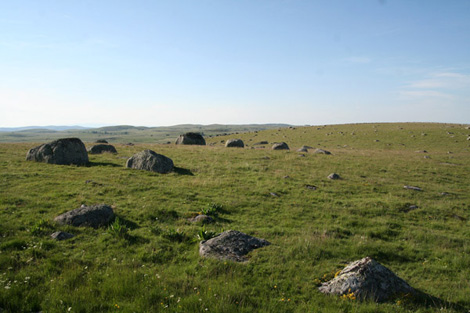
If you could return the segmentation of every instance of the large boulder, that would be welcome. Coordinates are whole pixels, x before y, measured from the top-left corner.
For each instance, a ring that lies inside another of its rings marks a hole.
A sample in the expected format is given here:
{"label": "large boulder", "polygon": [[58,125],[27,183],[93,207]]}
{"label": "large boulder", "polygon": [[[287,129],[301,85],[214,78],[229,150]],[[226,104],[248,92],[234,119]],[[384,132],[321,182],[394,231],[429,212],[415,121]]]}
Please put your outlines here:
{"label": "large boulder", "polygon": [[78,165],[86,165],[89,161],[87,152],[85,146],[81,140],[77,138],[66,138],[60,139],[36,147],[29,150],[25,160],[41,162],[52,164],[67,165],[73,164]]}
{"label": "large boulder", "polygon": [[203,137],[200,133],[189,132],[179,136],[176,141],[176,144],[191,145],[206,145],[205,139]]}
{"label": "large boulder", "polygon": [[145,150],[141,152],[134,155],[127,160],[126,167],[135,169],[151,171],[163,174],[168,173],[172,171],[174,167],[173,161],[169,158],[163,155],[157,153],[151,150]]}
{"label": "large boulder", "polygon": [[96,205],[88,206],[83,205],[79,208],[69,211],[58,216],[53,220],[62,225],[83,226],[87,226],[91,227],[96,228],[100,226],[106,225],[113,220],[114,216],[113,210],[110,206],[103,204]]}
{"label": "large boulder", "polygon": [[217,236],[206,241],[201,241],[199,252],[202,257],[215,258],[221,260],[229,260],[237,262],[242,262],[247,261],[246,255],[253,250],[264,246],[271,245],[268,241],[250,236],[238,231],[230,230],[222,233]]}
{"label": "large boulder", "polygon": [[276,143],[272,146],[272,150],[289,150],[289,146],[284,142],[280,142],[282,143]]}
{"label": "large boulder", "polygon": [[107,152],[110,153],[117,153],[117,151],[113,145],[105,144],[99,144],[91,147],[88,151],[89,154],[99,154]]}
{"label": "large boulder", "polygon": [[371,300],[377,302],[383,302],[392,299],[397,296],[407,294],[412,294],[416,291],[403,280],[397,276],[391,271],[370,257],[367,257],[360,260],[353,262],[343,269],[336,277],[329,281],[322,284],[319,288],[321,292],[329,294],[344,295],[361,300]]}
{"label": "large boulder", "polygon": [[243,148],[244,146],[244,142],[240,139],[231,139],[226,141],[225,147],[239,147]]}

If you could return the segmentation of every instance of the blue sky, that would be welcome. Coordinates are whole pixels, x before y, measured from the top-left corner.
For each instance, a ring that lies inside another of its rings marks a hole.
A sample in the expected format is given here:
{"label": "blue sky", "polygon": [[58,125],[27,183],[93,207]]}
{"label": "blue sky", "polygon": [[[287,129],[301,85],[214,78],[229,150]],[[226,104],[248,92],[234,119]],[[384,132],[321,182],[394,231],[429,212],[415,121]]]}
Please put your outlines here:
{"label": "blue sky", "polygon": [[201,0],[133,1],[109,0],[78,1],[19,0],[0,2],[0,127],[35,125],[129,125],[158,126],[188,123],[207,124],[283,123],[316,125],[364,122],[439,122],[470,123],[470,1],[464,0],[357,0],[324,0]]}

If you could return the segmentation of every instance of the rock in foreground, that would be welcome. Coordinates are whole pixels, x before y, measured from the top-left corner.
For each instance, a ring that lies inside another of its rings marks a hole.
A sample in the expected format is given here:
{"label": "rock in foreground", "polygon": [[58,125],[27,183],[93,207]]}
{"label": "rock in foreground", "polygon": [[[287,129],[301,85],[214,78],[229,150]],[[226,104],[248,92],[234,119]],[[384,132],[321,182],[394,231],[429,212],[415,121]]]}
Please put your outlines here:
{"label": "rock in foreground", "polygon": [[29,150],[25,160],[41,162],[52,164],[65,165],[75,164],[73,165],[86,165],[89,161],[87,152],[85,146],[81,140],[77,138],[66,138],[60,139],[36,147]]}
{"label": "rock in foreground", "polygon": [[253,250],[264,246],[271,245],[268,241],[250,236],[238,231],[230,230],[220,234],[217,236],[206,241],[202,241],[200,244],[199,254],[203,257],[215,258],[221,260],[229,260],[237,262],[242,262],[247,261],[246,255]]}
{"label": "rock in foreground", "polygon": [[339,295],[352,295],[360,300],[371,300],[377,302],[383,302],[392,299],[397,296],[416,292],[413,288],[387,268],[369,257],[353,262],[343,269],[336,277],[329,281],[322,284],[318,289],[323,293]]}
{"label": "rock in foreground", "polygon": [[174,167],[173,161],[169,158],[163,155],[157,153],[151,150],[145,150],[136,154],[127,160],[126,167],[135,169],[151,171],[163,174],[168,173],[172,171]]}
{"label": "rock in foreground", "polygon": [[179,136],[176,141],[176,144],[191,145],[206,145],[205,139],[203,137],[200,133],[189,132]]}
{"label": "rock in foreground", "polygon": [[74,226],[87,226],[95,228],[106,225],[114,219],[114,214],[113,210],[110,206],[103,204],[88,206],[83,205],[79,208],[69,211],[58,216],[53,220],[60,224],[64,225],[66,224]]}

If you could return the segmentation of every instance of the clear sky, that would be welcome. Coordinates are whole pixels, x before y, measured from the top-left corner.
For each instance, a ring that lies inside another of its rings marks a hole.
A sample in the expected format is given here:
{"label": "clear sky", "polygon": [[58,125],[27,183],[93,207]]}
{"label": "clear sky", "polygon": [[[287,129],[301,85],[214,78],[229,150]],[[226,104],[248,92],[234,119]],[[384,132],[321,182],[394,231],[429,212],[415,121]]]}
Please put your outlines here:
{"label": "clear sky", "polygon": [[58,0],[0,1],[0,127],[60,125],[79,125],[90,126],[113,125],[160,126],[186,123],[209,124],[282,123],[315,125],[366,122],[439,122],[470,123],[470,1],[466,0],[153,0],[82,0],[78,1]]}

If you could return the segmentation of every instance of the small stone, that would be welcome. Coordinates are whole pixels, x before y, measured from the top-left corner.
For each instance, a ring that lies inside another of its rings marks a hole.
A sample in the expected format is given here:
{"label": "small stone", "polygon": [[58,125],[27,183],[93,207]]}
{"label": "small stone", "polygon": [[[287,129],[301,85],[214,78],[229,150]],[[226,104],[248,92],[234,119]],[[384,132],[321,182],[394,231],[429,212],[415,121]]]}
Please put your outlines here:
{"label": "small stone", "polygon": [[329,176],[328,174],[328,178],[332,180],[336,180],[340,179],[340,176],[336,173],[331,173]]}
{"label": "small stone", "polygon": [[420,187],[412,186],[405,185],[404,188],[407,189],[417,191],[423,191]]}
{"label": "small stone", "polygon": [[324,154],[329,155],[332,153],[326,150],[321,149],[317,149],[313,152],[316,154]]}
{"label": "small stone", "polygon": [[310,185],[306,185],[306,188],[311,190],[315,190],[318,188],[316,186]]}
{"label": "small stone", "polygon": [[279,197],[279,195],[277,193],[271,192],[270,191],[270,195],[274,197]]}
{"label": "small stone", "polygon": [[214,219],[211,217],[207,215],[201,214],[198,215],[188,220],[191,221],[189,222],[204,224],[208,224],[214,222]]}
{"label": "small stone", "polygon": [[58,231],[51,234],[51,238],[59,241],[66,240],[71,238],[75,236],[74,235],[66,232]]}

